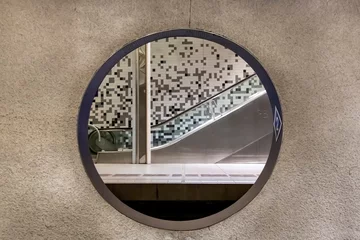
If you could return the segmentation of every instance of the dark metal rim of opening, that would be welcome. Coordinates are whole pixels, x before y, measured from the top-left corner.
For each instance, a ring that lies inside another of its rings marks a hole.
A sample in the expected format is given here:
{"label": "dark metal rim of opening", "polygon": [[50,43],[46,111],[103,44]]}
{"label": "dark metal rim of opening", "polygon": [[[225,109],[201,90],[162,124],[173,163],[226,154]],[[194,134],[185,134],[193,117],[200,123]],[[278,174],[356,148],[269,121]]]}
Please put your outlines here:
{"label": "dark metal rim of opening", "polygon": [[262,172],[255,183],[246,194],[229,207],[215,214],[200,219],[184,221],[172,221],[154,218],[136,211],[126,205],[113,194],[106,186],[99,175],[92,160],[88,145],[88,135],[87,130],[90,111],[93,99],[100,85],[107,74],[118,61],[137,48],[147,43],[157,40],[170,37],[193,37],[208,40],[219,44],[231,50],[246,61],[259,77],[267,92],[272,110],[273,116],[275,116],[275,107],[282,120],[282,112],[278,96],[275,88],[269,76],[257,59],[253,56],[243,47],[226,38],[213,33],[200,30],[188,29],[176,29],[151,34],[136,40],[125,45],[115,53],[100,67],[91,80],[83,96],[79,111],[77,128],[79,149],[82,161],[86,172],[92,183],[101,196],[111,205],[121,213],[134,220],[149,226],[171,230],[194,230],[210,226],[219,222],[231,216],[243,208],[257,196],[271,175],[277,160],[280,149],[282,138],[282,126],[278,138],[273,135],[271,148],[268,159]]}

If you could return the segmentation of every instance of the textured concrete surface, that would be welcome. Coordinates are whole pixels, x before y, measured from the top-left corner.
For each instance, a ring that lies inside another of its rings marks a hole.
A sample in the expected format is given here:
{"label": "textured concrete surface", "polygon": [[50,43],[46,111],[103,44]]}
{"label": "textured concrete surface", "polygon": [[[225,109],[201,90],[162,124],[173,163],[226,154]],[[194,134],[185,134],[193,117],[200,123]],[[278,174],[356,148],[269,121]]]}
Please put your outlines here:
{"label": "textured concrete surface", "polygon": [[[4,0],[0,2],[0,147],[0,239],[177,239],[181,240],[216,239],[360,239],[360,77],[360,4],[358,0],[302,1],[236,1],[192,0],[190,17],[190,1],[180,0],[167,1],[143,0],[116,1]],[[270,74],[280,95],[284,113],[284,140],[278,164],[273,175],[261,193],[243,210],[221,223],[203,230],[184,232],[172,232],[146,227],[123,216],[110,206],[98,195],[84,172],[77,149],[76,130],[77,113],[83,91],[95,70],[115,51],[128,41],[149,33],[170,28],[190,27],[210,30],[224,35],[245,46],[258,57]]]}

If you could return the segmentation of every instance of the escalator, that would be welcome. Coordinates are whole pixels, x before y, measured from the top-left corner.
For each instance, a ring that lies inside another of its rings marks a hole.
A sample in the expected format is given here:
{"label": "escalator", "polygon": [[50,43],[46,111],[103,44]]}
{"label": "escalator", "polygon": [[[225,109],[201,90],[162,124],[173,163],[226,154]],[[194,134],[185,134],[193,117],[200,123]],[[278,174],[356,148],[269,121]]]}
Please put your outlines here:
{"label": "escalator", "polygon": [[[152,163],[224,163],[249,162],[264,163],[269,153],[272,135],[272,114],[268,97],[257,75],[252,75],[199,104],[164,122],[151,128],[151,145]],[[89,136],[90,149],[97,155],[96,163],[131,163],[132,152],[131,129],[102,129],[101,134],[101,142],[98,141],[98,134],[94,131]]]}

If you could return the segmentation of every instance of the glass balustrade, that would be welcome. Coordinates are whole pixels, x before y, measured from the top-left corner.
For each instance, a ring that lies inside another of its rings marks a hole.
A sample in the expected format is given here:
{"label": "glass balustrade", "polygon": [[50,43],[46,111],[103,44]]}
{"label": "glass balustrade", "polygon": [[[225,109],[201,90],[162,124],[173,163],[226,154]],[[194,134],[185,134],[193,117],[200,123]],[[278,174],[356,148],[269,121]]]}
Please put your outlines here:
{"label": "glass balustrade", "polygon": [[[258,76],[254,74],[253,76],[243,81],[237,83],[228,89],[213,97],[180,114],[175,117],[160,124],[151,127],[151,144],[152,148],[165,146],[190,134],[205,125],[209,124],[241,106],[251,97],[265,90]],[[97,152],[102,150],[107,151],[128,151],[132,149],[132,129],[114,129],[112,130],[101,130],[101,141],[96,140],[97,134],[95,131],[89,137],[90,147],[93,152]]]}

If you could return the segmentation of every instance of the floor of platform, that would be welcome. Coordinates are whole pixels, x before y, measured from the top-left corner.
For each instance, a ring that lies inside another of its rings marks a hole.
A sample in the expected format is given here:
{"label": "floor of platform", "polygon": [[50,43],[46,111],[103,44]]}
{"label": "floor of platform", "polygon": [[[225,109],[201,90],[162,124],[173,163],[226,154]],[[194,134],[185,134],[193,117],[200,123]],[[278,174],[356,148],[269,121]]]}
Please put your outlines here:
{"label": "floor of platform", "polygon": [[138,183],[157,183],[162,184],[169,183],[180,184],[178,183],[189,184],[193,183],[196,184],[253,184],[257,179],[264,167],[264,164],[147,164],[94,164],[105,184]]}

